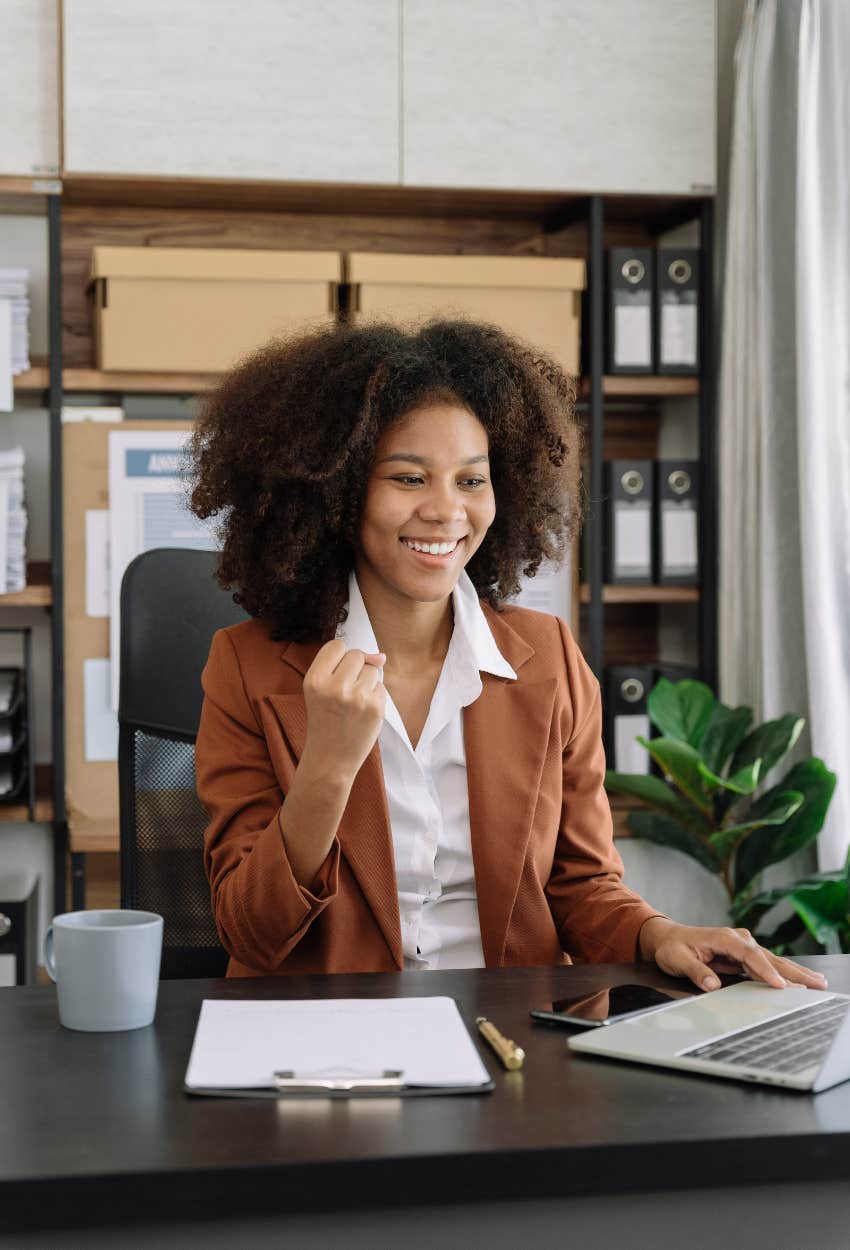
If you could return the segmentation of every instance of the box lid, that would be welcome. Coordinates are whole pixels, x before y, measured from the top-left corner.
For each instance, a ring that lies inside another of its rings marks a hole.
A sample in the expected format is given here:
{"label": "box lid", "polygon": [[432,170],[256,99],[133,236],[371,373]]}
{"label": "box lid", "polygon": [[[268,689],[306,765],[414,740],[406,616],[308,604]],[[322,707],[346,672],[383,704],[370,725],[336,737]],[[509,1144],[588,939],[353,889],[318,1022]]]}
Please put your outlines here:
{"label": "box lid", "polygon": [[426,255],[354,252],[345,255],[345,280],[351,283],[371,283],[394,285],[504,287],[582,289],[586,286],[586,267],[584,259],[527,257]]}
{"label": "box lid", "polygon": [[341,282],[342,258],[338,252],[254,250],[202,248],[93,247],[90,278],[125,278],[209,280],[216,279],[305,282],[310,281]]}

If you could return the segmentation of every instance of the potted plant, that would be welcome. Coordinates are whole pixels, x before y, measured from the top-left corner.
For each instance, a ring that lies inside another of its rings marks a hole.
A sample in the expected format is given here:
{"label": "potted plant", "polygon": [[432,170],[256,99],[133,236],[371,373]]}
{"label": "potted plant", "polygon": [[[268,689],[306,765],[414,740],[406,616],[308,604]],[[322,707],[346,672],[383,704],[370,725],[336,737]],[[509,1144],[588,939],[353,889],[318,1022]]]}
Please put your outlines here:
{"label": "potted plant", "polygon": [[771,933],[757,935],[763,944],[783,951],[807,930],[829,951],[850,950],[850,863],[840,872],[817,874],[780,889],[758,892],[762,870],[791,856],[818,837],[837,781],[821,759],[812,757],[792,765],[779,782],[763,788],[764,779],[793,749],[806,722],[792,714],[753,727],[750,707],[728,707],[716,699],[709,687],[699,681],[660,679],[648,698],[648,714],[660,736],[637,739],[647,750],[663,776],[606,772],[606,789],[638,799],[643,806],[630,812],[626,822],[637,837],[684,852],[721,879],[728,895],[732,922],[752,929],[783,898],[790,902],[794,914]]}

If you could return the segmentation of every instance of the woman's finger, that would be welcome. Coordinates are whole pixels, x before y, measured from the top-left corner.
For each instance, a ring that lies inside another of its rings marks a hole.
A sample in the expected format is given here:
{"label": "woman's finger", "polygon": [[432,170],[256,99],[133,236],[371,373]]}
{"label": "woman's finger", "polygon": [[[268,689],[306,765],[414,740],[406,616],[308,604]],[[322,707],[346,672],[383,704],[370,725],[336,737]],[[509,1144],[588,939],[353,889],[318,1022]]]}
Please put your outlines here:
{"label": "woman's finger", "polygon": [[382,683],[382,671],[380,667],[364,663],[355,683],[355,688],[369,695],[381,681]]}
{"label": "woman's finger", "polygon": [[724,930],[724,939],[716,953],[723,955],[730,955],[738,960],[743,968],[755,979],[766,983],[776,988],[784,988],[785,979],[775,966],[770,956],[746,930]]}
{"label": "woman's finger", "polygon": [[773,961],[786,980],[794,984],[798,984],[817,989],[827,988],[827,978],[821,973],[801,965],[786,957],[772,956]]}

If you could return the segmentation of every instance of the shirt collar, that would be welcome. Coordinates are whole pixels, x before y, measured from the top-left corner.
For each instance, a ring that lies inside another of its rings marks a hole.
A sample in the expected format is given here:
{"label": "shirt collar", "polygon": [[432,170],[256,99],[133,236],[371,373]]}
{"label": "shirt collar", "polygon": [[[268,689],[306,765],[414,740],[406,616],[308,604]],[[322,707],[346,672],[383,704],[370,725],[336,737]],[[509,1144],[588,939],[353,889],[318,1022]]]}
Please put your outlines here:
{"label": "shirt collar", "polygon": [[[483,611],[473,584],[466,572],[462,571],[453,593],[454,625],[452,649],[459,648],[470,657],[476,669],[516,681],[516,673],[499,650]],[[349,594],[346,619],[337,627],[336,636],[344,641],[349,649],[354,648],[370,653],[376,653],[379,649],[363,598],[353,569],[349,577]]]}

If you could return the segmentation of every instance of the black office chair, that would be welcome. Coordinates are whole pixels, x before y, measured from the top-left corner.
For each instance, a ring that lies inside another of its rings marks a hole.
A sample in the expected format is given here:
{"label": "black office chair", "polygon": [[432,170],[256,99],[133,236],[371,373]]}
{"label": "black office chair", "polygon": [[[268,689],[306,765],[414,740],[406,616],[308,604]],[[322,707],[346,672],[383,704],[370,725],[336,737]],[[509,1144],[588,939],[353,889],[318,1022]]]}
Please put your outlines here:
{"label": "black office chair", "polygon": [[216,552],[162,548],[139,555],[126,569],[121,588],[119,743],[121,907],[155,911],[165,917],[161,977],[223,976],[227,963],[212,916],[209,886],[203,866],[202,837],[207,820],[195,790],[194,750],[203,696],[200,679],[214,631],[247,618],[214,579]]}

